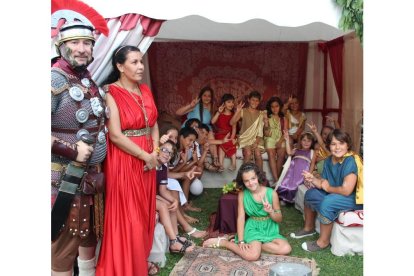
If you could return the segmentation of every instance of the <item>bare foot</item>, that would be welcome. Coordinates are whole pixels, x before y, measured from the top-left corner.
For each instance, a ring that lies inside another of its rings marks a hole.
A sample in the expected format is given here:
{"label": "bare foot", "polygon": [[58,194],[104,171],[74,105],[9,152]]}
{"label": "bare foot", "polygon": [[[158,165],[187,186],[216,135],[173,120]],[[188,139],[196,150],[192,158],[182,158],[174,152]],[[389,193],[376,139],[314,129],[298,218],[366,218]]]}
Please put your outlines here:
{"label": "bare foot", "polygon": [[184,214],[184,217],[186,221],[190,224],[198,223],[199,221],[199,220],[190,216],[186,214]]}
{"label": "bare foot", "polygon": [[184,205],[183,208],[186,211],[201,212],[202,210],[201,208],[193,206],[191,203],[188,203]]}
{"label": "bare foot", "polygon": [[211,248],[216,248],[217,246],[217,244],[218,238],[210,238],[203,242],[202,246],[204,247]]}

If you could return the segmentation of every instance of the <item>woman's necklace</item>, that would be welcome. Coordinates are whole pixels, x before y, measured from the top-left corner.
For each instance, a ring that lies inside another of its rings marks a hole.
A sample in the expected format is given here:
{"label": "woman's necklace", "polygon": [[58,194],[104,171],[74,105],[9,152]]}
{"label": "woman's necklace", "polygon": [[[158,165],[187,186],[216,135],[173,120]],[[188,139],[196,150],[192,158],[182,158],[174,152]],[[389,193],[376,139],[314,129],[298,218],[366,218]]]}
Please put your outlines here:
{"label": "woman's necklace", "polygon": [[120,82],[122,81],[118,80],[119,85],[117,84],[119,86],[127,91],[140,108],[143,112],[145,124],[145,127],[147,130],[146,136],[148,144],[149,150],[152,151],[153,149],[152,144],[150,141],[150,133],[149,122],[145,108],[145,105],[143,100],[142,93],[138,85],[136,83],[137,92],[138,90],[141,94],[141,96],[137,94],[137,95],[141,100],[142,104],[141,105],[135,97],[134,97],[132,92],[125,88],[125,86]]}

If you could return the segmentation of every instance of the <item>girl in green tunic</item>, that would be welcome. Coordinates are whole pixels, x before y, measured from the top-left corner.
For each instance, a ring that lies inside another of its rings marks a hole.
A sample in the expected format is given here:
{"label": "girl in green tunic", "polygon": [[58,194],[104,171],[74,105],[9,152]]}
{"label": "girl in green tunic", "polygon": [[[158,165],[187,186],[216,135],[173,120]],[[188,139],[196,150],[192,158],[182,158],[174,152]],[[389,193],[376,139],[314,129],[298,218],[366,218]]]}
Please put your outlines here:
{"label": "girl in green tunic", "polygon": [[[291,247],[286,239],[279,232],[279,224],[282,220],[282,215],[277,194],[273,189],[262,185],[265,181],[265,175],[255,163],[245,163],[239,169],[236,180],[238,186],[242,188],[238,195],[237,237],[235,242],[228,241],[226,237],[213,238],[206,240],[203,244],[204,247],[224,247],[234,252],[244,259],[250,261],[255,261],[259,259],[262,250],[272,254],[283,255],[288,255],[291,251]],[[247,213],[248,219],[245,219]]]}

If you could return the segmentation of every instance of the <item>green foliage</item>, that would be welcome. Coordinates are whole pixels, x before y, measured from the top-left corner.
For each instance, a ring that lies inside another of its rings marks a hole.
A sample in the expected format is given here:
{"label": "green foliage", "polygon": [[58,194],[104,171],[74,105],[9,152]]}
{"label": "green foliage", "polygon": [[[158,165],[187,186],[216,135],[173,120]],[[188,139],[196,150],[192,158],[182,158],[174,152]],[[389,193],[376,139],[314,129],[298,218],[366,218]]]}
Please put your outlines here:
{"label": "green foliage", "polygon": [[362,43],[363,39],[363,0],[334,0],[342,9],[342,16],[339,22],[338,27],[344,30],[354,30]]}
{"label": "green foliage", "polygon": [[223,194],[225,194],[229,192],[236,191],[236,182],[232,182],[234,181],[227,183],[223,186],[222,190]]}
{"label": "green foliage", "polygon": [[[294,239],[289,237],[290,233],[303,227],[303,215],[292,205],[288,204],[287,206],[281,206],[283,217],[283,221],[280,225],[281,234],[287,238],[293,249],[290,256],[298,257],[302,258],[315,259],[320,270],[319,276],[349,276],[347,275],[358,276],[363,275],[363,256],[351,256],[339,257],[332,254],[330,250],[325,250],[315,253],[310,253],[305,251],[301,248],[301,244],[305,241],[317,239],[317,235],[301,239]],[[191,199],[197,207],[202,208],[202,212],[198,213],[194,212],[188,212],[189,215],[200,219],[199,223],[192,225],[203,231],[208,228],[210,214],[217,210],[219,200],[223,192],[222,188],[204,189],[203,194]],[[172,254],[166,253],[167,261],[166,266],[162,268],[158,275],[163,276],[168,276],[176,264],[181,259],[182,255],[178,254]],[[202,239],[192,239],[198,246],[202,245]]]}

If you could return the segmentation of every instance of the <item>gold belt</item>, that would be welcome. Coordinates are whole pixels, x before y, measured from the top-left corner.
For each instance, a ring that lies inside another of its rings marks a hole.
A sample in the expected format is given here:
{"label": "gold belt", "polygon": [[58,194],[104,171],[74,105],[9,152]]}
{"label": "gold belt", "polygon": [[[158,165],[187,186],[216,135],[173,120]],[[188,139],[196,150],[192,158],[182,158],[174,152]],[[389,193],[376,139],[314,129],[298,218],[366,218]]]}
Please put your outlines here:
{"label": "gold belt", "polygon": [[128,137],[135,136],[141,136],[145,135],[150,134],[150,129],[149,127],[147,128],[138,129],[130,130],[126,130],[122,131],[124,135]]}
{"label": "gold belt", "polygon": [[257,221],[262,221],[266,220],[270,218],[269,216],[263,217],[255,217],[251,216],[250,218]]}
{"label": "gold belt", "polygon": [[[51,162],[51,170],[57,172],[62,172],[66,169],[67,165],[68,164],[64,164],[53,162]],[[101,165],[99,164],[95,165],[91,165],[88,167],[93,168],[95,168],[96,172],[101,172]],[[84,166],[83,165],[79,163],[78,162],[79,166],[80,167]]]}

